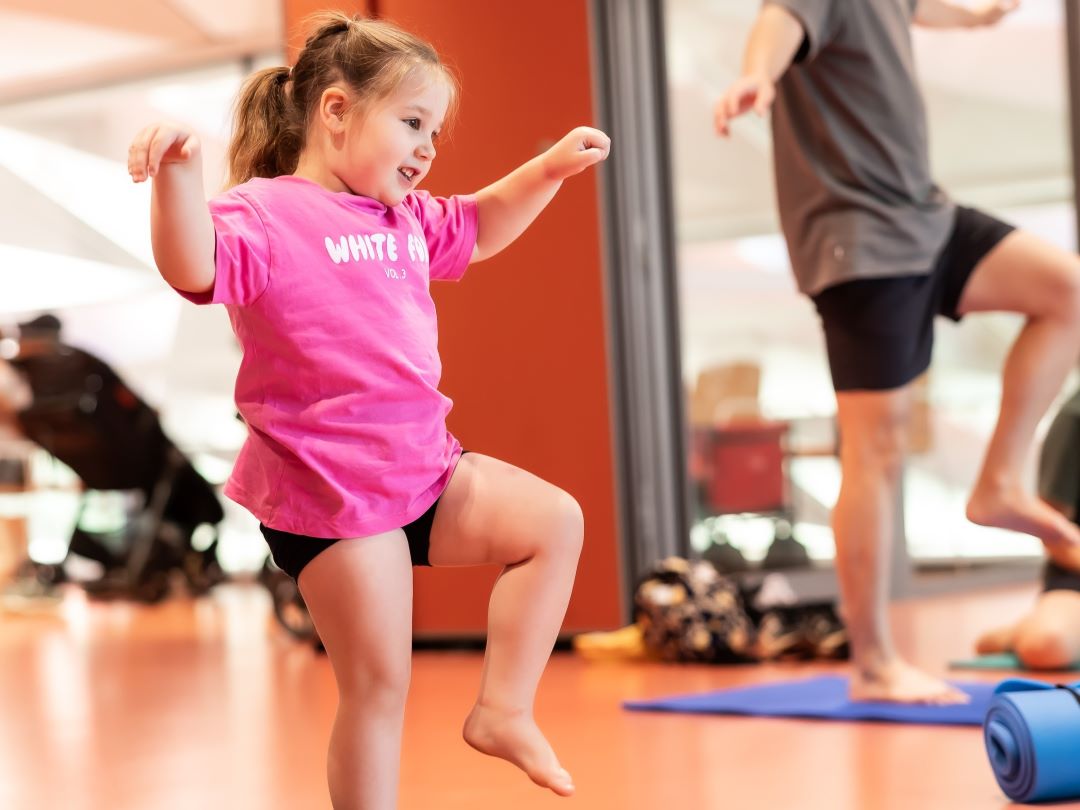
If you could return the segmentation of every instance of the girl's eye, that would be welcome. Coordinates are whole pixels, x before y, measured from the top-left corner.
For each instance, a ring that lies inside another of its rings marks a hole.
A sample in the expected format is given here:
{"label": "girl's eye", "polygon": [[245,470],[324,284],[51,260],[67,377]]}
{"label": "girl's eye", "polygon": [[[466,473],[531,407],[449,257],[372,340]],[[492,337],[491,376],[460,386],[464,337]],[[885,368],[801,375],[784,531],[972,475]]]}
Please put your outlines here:
{"label": "girl's eye", "polygon": [[420,120],[416,118],[410,118],[408,119],[404,119],[405,123],[411,128],[415,130],[420,130]]}

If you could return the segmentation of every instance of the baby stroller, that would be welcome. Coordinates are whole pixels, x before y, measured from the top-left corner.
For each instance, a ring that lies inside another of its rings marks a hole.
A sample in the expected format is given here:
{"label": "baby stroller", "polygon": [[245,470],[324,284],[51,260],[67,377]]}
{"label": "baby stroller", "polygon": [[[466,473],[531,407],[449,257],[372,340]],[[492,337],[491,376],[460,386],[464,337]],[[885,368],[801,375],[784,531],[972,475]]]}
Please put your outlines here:
{"label": "baby stroller", "polygon": [[[130,390],[111,367],[95,356],[58,341],[59,322],[47,315],[24,326],[18,354],[10,362],[24,375],[33,393],[32,403],[16,415],[23,434],[73,470],[89,490],[132,491],[139,507],[118,531],[88,532],[77,520],[67,552],[96,561],[105,568],[102,578],[82,584],[93,595],[128,597],[151,603],[166,596],[172,572],[180,571],[192,593],[200,594],[225,578],[216,560],[216,527],[225,515],[212,487],[165,435],[155,411]],[[65,578],[62,567],[37,565],[37,578],[58,583]],[[191,544],[197,528],[206,525],[215,533],[207,547],[200,551]],[[80,499],[80,519],[86,506],[85,492]]]}

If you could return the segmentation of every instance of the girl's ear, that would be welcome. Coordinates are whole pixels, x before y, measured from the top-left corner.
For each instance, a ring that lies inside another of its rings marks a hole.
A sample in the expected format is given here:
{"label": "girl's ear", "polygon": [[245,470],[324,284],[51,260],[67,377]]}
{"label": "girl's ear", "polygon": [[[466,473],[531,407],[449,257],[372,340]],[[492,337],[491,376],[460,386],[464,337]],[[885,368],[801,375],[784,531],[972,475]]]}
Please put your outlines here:
{"label": "girl's ear", "polygon": [[345,130],[345,118],[349,105],[349,96],[343,89],[337,86],[330,86],[321,94],[319,109],[319,119],[327,129],[336,134]]}

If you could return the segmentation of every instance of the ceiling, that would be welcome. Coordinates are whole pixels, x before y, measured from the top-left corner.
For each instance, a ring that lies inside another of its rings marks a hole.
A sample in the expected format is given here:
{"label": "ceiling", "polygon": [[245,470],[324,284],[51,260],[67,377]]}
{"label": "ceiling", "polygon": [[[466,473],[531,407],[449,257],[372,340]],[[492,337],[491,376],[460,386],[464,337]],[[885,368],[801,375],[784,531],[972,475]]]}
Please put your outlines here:
{"label": "ceiling", "polygon": [[37,98],[53,93],[109,84],[129,78],[152,75],[280,48],[282,37],[282,4],[267,0],[85,0],[0,0],[0,27],[5,48],[0,49],[0,104]]}
{"label": "ceiling", "polygon": [[149,184],[132,185],[124,160],[131,138],[144,124],[165,118],[191,123],[203,137],[205,182],[208,193],[219,189],[232,100],[244,76],[254,67],[282,61],[282,7],[276,0],[0,0],[0,211],[0,326],[44,309],[62,315],[67,339],[127,367],[159,365],[171,350],[179,305],[157,277],[149,242]]}

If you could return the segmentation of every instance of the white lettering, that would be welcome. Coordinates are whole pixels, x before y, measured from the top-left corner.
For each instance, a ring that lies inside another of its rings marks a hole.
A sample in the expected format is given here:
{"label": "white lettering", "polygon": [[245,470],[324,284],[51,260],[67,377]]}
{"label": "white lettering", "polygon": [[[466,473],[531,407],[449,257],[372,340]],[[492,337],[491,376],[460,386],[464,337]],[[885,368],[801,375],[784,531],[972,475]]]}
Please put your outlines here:
{"label": "white lettering", "polygon": [[325,246],[329,255],[336,265],[349,260],[349,250],[347,237],[343,236],[340,239],[340,243],[336,244],[329,236],[325,238]]}
{"label": "white lettering", "polygon": [[362,237],[358,235],[350,235],[348,239],[351,250],[353,260],[359,261],[361,257],[366,260],[370,258],[370,252]]}
{"label": "white lettering", "polygon": [[[336,265],[350,261],[386,261],[395,262],[399,261],[399,240],[394,233],[385,231],[368,234],[362,233],[343,235],[336,238],[327,235],[323,240],[328,254]],[[423,239],[408,232],[406,242],[410,261],[427,261],[427,251]]]}
{"label": "white lettering", "polygon": [[377,257],[381,262],[384,258],[383,246],[385,243],[388,235],[380,233],[381,234],[372,234],[368,237],[367,237],[374,246],[377,252]]}

